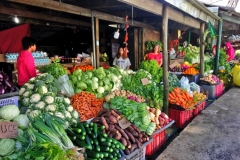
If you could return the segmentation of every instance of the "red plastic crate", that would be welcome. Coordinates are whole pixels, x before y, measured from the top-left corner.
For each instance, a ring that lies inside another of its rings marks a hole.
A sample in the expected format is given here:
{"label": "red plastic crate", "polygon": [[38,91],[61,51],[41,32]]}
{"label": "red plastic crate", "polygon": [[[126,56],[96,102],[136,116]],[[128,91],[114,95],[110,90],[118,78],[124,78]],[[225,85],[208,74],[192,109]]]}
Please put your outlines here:
{"label": "red plastic crate", "polygon": [[204,101],[197,105],[193,111],[193,117],[196,117],[201,111],[205,109],[206,105],[206,100],[204,100]]}
{"label": "red plastic crate", "polygon": [[158,133],[154,135],[153,136],[153,141],[149,144],[146,146],[146,153],[144,153],[148,156],[151,156],[152,155],[163,146],[166,142],[166,130],[162,130],[164,131]]}
{"label": "red plastic crate", "polygon": [[224,83],[221,83],[217,85],[216,86],[215,90],[216,98],[220,97],[223,93],[224,87]]}
{"label": "red plastic crate", "polygon": [[170,108],[169,109],[169,117],[175,121],[175,123],[176,127],[180,128],[184,128],[191,120],[193,116],[193,110],[188,110],[182,111]]}

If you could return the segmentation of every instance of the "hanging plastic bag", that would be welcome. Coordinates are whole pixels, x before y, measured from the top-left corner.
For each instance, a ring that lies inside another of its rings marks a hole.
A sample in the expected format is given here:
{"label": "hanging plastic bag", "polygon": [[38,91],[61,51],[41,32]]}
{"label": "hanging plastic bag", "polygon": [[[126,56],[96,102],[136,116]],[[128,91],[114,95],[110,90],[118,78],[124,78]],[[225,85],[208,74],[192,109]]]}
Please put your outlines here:
{"label": "hanging plastic bag", "polygon": [[190,85],[190,90],[194,92],[195,91],[199,93],[200,91],[200,86],[195,83],[196,82],[191,82]]}
{"label": "hanging plastic bag", "polygon": [[190,95],[192,95],[192,91],[190,89],[189,81],[187,77],[183,76],[180,81],[181,87],[182,88],[187,90]]}
{"label": "hanging plastic bag", "polygon": [[235,84],[240,87],[240,66],[236,65],[232,70],[233,74],[233,80],[234,84]]}
{"label": "hanging plastic bag", "polygon": [[58,82],[60,83],[61,87],[61,92],[67,96],[67,97],[71,97],[74,93],[74,91],[71,83],[67,74],[64,75],[58,78]]}

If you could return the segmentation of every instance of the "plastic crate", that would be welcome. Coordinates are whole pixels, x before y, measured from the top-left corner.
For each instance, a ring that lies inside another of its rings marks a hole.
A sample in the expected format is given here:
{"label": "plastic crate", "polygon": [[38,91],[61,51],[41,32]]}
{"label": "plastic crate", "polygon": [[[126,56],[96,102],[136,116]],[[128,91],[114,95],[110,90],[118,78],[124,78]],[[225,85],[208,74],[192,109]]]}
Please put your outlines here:
{"label": "plastic crate", "polygon": [[223,83],[220,83],[211,85],[200,84],[200,85],[203,89],[203,90],[208,92],[208,99],[213,100],[214,100],[222,95],[223,93],[224,84]]}
{"label": "plastic crate", "polygon": [[193,117],[196,117],[201,111],[205,109],[206,105],[206,100],[205,100],[201,102],[197,105],[196,106],[194,110],[193,111]]}
{"label": "plastic crate", "polygon": [[193,116],[193,110],[188,110],[182,111],[170,108],[169,109],[169,118],[173,119],[175,122],[176,127],[180,128],[184,128],[191,120]]}
{"label": "plastic crate", "polygon": [[14,86],[14,92],[10,93],[7,93],[0,95],[0,99],[12,97],[14,96],[18,96],[19,95],[19,91],[18,87]]}
{"label": "plastic crate", "polygon": [[6,105],[14,105],[18,106],[18,96],[13,96],[15,97],[3,98],[5,99],[0,99],[0,108]]}
{"label": "plastic crate", "polygon": [[200,75],[199,74],[191,75],[187,74],[183,74],[180,76],[180,80],[182,76],[183,78],[183,76],[188,78],[190,84],[192,82],[199,83],[200,79]]}
{"label": "plastic crate", "polygon": [[158,133],[154,135],[153,136],[153,141],[149,144],[146,146],[146,155],[149,156],[153,155],[156,151],[160,149],[166,142],[166,130],[162,130],[164,131]]}

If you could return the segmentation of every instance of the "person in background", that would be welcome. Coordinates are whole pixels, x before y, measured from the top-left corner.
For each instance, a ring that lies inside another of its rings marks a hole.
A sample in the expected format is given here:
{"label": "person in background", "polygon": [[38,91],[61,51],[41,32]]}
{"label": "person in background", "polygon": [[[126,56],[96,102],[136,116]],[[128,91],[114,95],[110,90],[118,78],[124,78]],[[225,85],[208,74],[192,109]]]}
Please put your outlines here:
{"label": "person in background", "polygon": [[123,47],[119,47],[117,56],[114,58],[113,63],[114,66],[119,66],[120,68],[125,70],[130,68],[131,64],[129,58],[128,59],[127,54],[124,54],[124,50]]}
{"label": "person in background", "polygon": [[18,87],[22,87],[29,79],[36,76],[36,72],[34,59],[32,55],[32,51],[33,53],[36,49],[36,43],[35,39],[34,39],[30,37],[24,37],[22,40],[22,45],[23,49],[19,54],[18,58],[17,59],[17,63],[18,81]]}
{"label": "person in background", "polygon": [[160,51],[160,46],[158,45],[154,45],[153,51],[147,54],[145,58],[147,60],[156,60],[158,63],[160,68],[162,65],[162,53]]}
{"label": "person in background", "polygon": [[225,47],[226,51],[227,56],[228,54],[228,59],[226,60],[230,61],[234,59],[235,55],[235,51],[230,42],[226,42],[225,46],[226,48]]}
{"label": "person in background", "polygon": [[216,50],[217,46],[215,44],[212,48],[212,54],[211,55],[213,59],[216,55]]}

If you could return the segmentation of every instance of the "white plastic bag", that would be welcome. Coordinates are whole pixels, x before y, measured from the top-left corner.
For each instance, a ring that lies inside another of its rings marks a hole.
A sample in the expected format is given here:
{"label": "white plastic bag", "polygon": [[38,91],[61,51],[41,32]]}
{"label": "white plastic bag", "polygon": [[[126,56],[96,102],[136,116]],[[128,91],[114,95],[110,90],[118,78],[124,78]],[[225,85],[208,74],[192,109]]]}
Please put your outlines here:
{"label": "white plastic bag", "polygon": [[190,90],[194,92],[195,91],[199,93],[200,91],[200,86],[195,83],[196,82],[191,82],[190,85]]}
{"label": "white plastic bag", "polygon": [[187,90],[187,91],[192,97],[193,94],[191,90],[190,89],[189,81],[187,77],[183,76],[180,81],[181,87],[182,88],[186,90]]}

